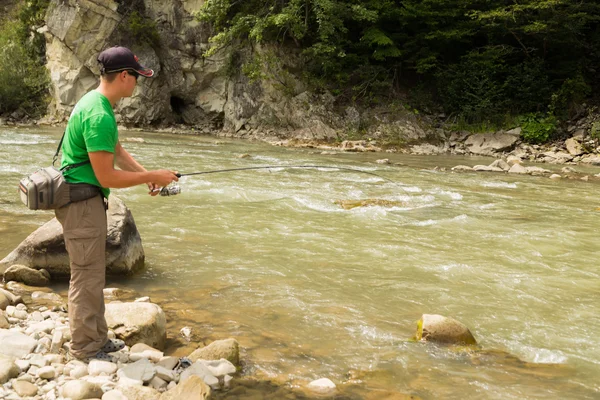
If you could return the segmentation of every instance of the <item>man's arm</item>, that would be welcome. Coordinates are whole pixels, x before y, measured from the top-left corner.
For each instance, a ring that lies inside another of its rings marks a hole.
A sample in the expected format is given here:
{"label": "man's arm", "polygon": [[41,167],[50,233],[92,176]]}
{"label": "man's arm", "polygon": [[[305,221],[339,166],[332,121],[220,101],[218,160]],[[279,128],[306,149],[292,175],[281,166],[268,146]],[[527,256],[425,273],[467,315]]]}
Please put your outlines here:
{"label": "man's arm", "polygon": [[[105,151],[89,152],[88,154],[96,177],[101,185],[108,188],[124,188],[146,183],[153,182],[161,186],[166,186],[173,181],[177,181],[178,179],[174,171],[166,170],[144,171],[136,171],[118,170],[114,168],[115,154]],[[136,161],[129,155],[130,159]]]}
{"label": "man's arm", "polygon": [[146,172],[146,169],[133,158],[130,153],[121,146],[120,142],[117,142],[115,149],[115,157],[116,165],[120,168],[125,171],[140,172]]}

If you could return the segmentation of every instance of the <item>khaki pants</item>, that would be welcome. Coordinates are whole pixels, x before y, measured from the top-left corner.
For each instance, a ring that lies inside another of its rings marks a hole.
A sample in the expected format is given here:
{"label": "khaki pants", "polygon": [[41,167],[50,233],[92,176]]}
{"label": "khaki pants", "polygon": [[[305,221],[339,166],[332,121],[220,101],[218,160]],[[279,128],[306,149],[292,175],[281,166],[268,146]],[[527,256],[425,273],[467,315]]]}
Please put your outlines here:
{"label": "khaki pants", "polygon": [[68,298],[68,312],[72,337],[71,354],[77,358],[85,358],[96,354],[107,341],[107,324],[105,318],[105,307],[103,293],[103,289],[105,285],[105,252],[107,232],[107,221],[103,198],[99,195],[88,200],[72,203],[55,211],[56,216],[63,227],[65,243],[70,260],[70,282]]}

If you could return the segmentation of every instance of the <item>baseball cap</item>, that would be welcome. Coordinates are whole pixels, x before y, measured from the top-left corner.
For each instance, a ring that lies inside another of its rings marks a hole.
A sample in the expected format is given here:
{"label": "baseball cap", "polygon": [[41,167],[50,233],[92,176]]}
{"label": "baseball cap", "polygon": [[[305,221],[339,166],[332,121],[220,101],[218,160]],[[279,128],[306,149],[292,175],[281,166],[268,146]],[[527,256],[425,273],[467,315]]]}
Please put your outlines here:
{"label": "baseball cap", "polygon": [[145,77],[151,77],[154,75],[154,71],[141,65],[137,56],[134,55],[131,50],[125,47],[117,46],[106,49],[100,53],[97,60],[102,65],[101,72],[102,74],[106,74],[128,70],[132,70]]}

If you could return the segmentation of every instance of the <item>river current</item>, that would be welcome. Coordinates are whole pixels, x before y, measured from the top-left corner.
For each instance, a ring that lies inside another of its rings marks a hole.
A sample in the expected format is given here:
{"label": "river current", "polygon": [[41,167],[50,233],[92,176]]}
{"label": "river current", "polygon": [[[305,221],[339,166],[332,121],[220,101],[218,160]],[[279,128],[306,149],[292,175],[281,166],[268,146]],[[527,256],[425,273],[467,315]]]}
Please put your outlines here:
{"label": "river current", "polygon": [[[600,285],[598,267],[598,183],[492,173],[453,173],[449,168],[455,165],[491,164],[491,159],[480,158],[362,153],[322,154],[316,149],[292,149],[251,142],[204,137],[129,131],[120,133],[123,144],[147,169],[170,168],[184,173],[255,166],[313,164],[365,170],[385,178],[344,170],[318,169],[269,169],[190,176],[180,179],[181,194],[170,197],[150,197],[143,186],[113,191],[132,211],[144,244],[146,267],[131,278],[108,277],[108,286],[132,289],[162,306],[168,316],[169,354],[185,356],[198,344],[234,336],[241,344],[242,375],[290,389],[289,399],[312,380],[325,377],[337,383],[339,398],[398,399],[403,394],[427,399],[600,399]],[[0,258],[4,257],[30,233],[53,217],[52,212],[29,211],[18,201],[16,189],[19,178],[39,167],[49,165],[61,132],[54,128],[0,128]],[[421,314],[439,314],[459,320],[471,329],[480,346],[478,351],[410,342]],[[376,200],[383,204],[345,209],[336,203],[340,200]],[[193,329],[192,344],[178,333],[183,326]],[[576,170],[597,174],[600,168],[575,166]],[[66,296],[66,283],[56,283],[55,290]],[[391,165],[374,162],[387,157]],[[543,166],[558,171],[561,166]]]}

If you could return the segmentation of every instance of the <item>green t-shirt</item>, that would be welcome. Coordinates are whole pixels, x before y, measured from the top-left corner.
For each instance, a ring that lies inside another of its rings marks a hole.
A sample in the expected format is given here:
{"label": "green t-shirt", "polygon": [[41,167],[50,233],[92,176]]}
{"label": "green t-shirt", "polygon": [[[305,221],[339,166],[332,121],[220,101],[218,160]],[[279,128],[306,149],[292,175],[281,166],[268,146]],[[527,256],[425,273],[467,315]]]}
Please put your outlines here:
{"label": "green t-shirt", "polygon": [[[69,119],[62,147],[62,154],[61,167],[82,162],[89,160],[88,152],[104,151],[115,153],[115,148],[118,142],[118,129],[112,106],[106,97],[97,91],[93,90],[82,97],[76,105]],[[105,197],[109,197],[110,190],[101,186],[93,171],[92,164],[88,163],[63,172],[65,179],[68,183],[87,183],[100,187]]]}

